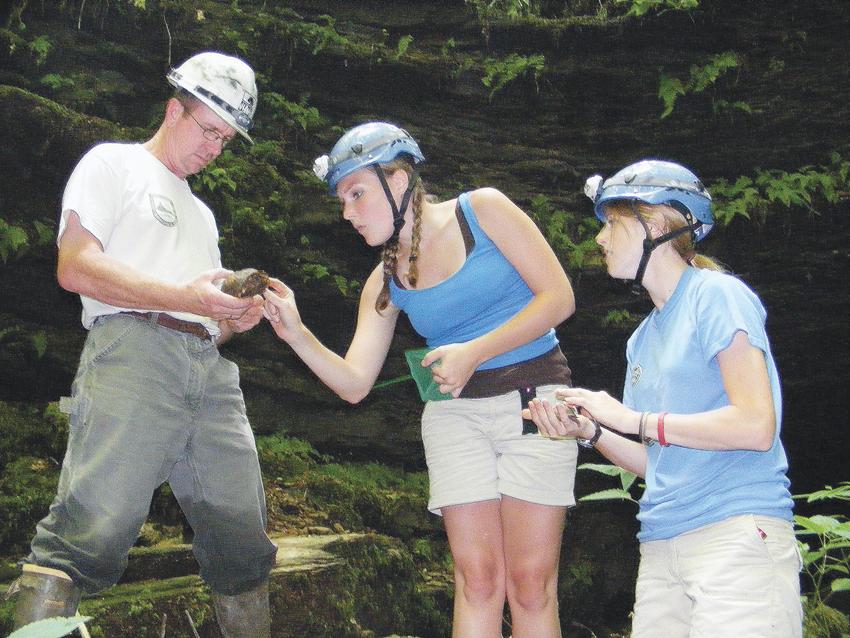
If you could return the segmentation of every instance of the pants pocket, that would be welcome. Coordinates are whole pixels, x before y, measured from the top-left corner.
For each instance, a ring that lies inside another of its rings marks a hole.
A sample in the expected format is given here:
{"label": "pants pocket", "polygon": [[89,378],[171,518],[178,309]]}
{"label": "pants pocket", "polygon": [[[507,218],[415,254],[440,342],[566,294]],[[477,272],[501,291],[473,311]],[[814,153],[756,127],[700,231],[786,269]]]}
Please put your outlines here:
{"label": "pants pocket", "polygon": [[66,396],[60,397],[59,404],[59,411],[69,416],[69,428],[72,432],[80,430],[85,422],[90,402],[87,398],[79,394],[74,394],[71,396]]}

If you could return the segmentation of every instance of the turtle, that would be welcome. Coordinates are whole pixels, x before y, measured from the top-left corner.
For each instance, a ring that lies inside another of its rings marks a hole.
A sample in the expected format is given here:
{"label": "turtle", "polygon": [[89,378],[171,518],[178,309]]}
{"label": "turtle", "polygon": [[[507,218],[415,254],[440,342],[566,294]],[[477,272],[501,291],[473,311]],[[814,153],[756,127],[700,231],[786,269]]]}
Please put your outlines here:
{"label": "turtle", "polygon": [[250,297],[264,292],[268,286],[269,282],[269,277],[267,273],[262,270],[251,268],[246,268],[234,272],[224,280],[221,290],[227,294],[237,297]]}

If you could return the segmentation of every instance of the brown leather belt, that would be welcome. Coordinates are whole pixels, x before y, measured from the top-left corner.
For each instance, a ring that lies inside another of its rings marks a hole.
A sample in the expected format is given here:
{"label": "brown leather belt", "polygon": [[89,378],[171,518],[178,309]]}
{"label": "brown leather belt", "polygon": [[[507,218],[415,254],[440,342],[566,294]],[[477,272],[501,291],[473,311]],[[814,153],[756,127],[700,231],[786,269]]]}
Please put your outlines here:
{"label": "brown leather belt", "polygon": [[205,340],[212,340],[212,336],[202,324],[182,320],[165,313],[148,312],[144,313],[131,311],[126,311],[121,313],[161,325],[170,329],[193,335]]}

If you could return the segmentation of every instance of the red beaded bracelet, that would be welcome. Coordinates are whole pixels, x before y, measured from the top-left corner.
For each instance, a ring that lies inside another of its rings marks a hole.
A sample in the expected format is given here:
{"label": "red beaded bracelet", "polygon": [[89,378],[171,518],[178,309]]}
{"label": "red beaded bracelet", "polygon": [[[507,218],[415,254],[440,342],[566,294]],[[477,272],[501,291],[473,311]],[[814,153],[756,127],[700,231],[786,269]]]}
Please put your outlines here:
{"label": "red beaded bracelet", "polygon": [[657,427],[657,438],[660,445],[666,447],[670,445],[665,439],[664,430],[664,418],[669,413],[665,412],[661,412],[658,416]]}

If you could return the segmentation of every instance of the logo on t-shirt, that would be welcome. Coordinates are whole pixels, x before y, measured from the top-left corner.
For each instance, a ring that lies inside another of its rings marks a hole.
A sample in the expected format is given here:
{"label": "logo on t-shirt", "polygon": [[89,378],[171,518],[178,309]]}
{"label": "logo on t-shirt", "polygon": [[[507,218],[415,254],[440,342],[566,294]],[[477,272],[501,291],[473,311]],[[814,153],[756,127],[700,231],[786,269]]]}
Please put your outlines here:
{"label": "logo on t-shirt", "polygon": [[640,364],[637,364],[631,368],[631,383],[634,387],[638,382],[641,376],[642,372],[642,368]]}
{"label": "logo on t-shirt", "polygon": [[177,215],[176,208],[172,200],[166,196],[154,194],[149,194],[150,202],[153,215],[162,225],[169,227],[174,227],[177,223]]}

